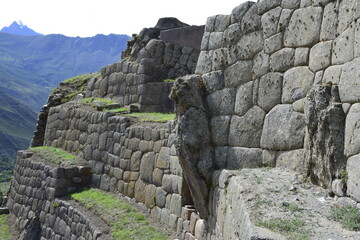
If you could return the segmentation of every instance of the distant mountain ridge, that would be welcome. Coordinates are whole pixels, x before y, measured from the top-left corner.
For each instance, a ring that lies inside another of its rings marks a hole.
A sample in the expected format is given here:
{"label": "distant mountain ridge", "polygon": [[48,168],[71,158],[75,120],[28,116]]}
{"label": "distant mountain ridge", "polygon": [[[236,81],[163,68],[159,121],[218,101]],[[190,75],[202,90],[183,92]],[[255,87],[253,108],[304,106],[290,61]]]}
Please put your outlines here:
{"label": "distant mountain ridge", "polygon": [[20,149],[25,149],[29,146],[33,131],[35,130],[36,114],[46,102],[48,96],[52,89],[64,80],[83,73],[89,73],[99,71],[101,67],[119,61],[121,53],[125,48],[130,37],[126,35],[97,35],[93,37],[85,38],[75,37],[68,37],[59,34],[45,35],[27,35],[16,33],[8,33],[3,29],[0,33],[0,170],[2,169],[1,162],[12,162],[16,151]]}
{"label": "distant mountain ridge", "polygon": [[20,21],[15,21],[8,27],[3,27],[0,32],[3,32],[17,35],[26,36],[30,36],[43,35],[41,34],[36,32],[25,25]]}

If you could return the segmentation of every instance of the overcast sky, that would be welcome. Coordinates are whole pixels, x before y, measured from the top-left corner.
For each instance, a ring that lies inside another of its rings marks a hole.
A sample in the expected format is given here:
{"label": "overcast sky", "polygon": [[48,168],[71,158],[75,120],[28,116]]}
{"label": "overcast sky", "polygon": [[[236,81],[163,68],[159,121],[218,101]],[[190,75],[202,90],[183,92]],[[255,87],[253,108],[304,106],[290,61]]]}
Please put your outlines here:
{"label": "overcast sky", "polygon": [[143,27],[153,27],[159,18],[164,17],[176,17],[180,20],[191,25],[204,25],[208,16],[219,14],[230,14],[232,10],[246,0],[225,0],[221,1],[205,0],[180,0],[176,1],[166,0],[1,0],[0,7],[0,29],[5,26],[9,26],[14,21],[20,20],[26,25],[39,33],[46,34],[58,33],[70,36],[77,36],[86,37],[93,36],[99,33],[104,34],[116,33],[117,34],[129,34],[138,33]]}

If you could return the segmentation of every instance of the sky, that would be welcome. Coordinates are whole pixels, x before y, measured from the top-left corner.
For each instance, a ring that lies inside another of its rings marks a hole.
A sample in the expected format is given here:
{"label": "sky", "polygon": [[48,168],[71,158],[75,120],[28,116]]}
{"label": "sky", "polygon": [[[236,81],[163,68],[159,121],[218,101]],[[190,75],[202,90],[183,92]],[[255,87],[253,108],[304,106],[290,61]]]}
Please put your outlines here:
{"label": "sky", "polygon": [[0,29],[5,26],[9,26],[12,22],[21,20],[23,23],[37,32],[44,34],[61,34],[72,37],[89,37],[99,34],[110,34],[110,33],[131,35],[134,33],[138,33],[145,27],[152,27],[156,25],[158,19],[162,17],[176,17],[181,21],[193,25],[205,25],[207,17],[219,14],[230,14],[232,10],[246,0],[224,0],[220,1],[206,0],[180,0],[176,1],[166,0],[1,0],[0,7]]}

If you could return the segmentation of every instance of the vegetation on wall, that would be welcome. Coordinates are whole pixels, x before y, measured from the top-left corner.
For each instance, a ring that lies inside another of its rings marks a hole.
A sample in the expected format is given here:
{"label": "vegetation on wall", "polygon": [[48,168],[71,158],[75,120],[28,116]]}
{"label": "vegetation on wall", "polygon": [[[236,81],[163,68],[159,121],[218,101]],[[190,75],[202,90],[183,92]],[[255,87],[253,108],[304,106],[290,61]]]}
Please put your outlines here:
{"label": "vegetation on wall", "polygon": [[144,215],[140,213],[134,208],[120,199],[108,193],[93,189],[73,194],[70,196],[80,203],[86,208],[94,212],[106,222],[112,229],[112,235],[115,240],[135,239],[142,240],[148,240],[152,239],[157,240],[168,239],[165,235],[154,228],[150,224],[146,219]]}
{"label": "vegetation on wall", "polygon": [[45,161],[50,162],[56,164],[72,164],[70,165],[76,164],[79,160],[77,157],[59,148],[50,147],[44,146],[40,147],[30,148],[29,150],[34,152],[37,153],[43,157]]}

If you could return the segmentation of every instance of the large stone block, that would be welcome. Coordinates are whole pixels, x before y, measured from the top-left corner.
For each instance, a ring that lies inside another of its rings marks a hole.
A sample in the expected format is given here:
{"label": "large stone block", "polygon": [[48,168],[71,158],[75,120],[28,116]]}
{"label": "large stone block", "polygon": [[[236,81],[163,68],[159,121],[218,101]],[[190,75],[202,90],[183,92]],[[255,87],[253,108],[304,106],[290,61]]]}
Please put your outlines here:
{"label": "large stone block", "polygon": [[235,114],[239,115],[240,116],[244,115],[252,106],[253,104],[253,83],[252,81],[241,85],[238,87],[236,96],[235,105]]}
{"label": "large stone block", "polygon": [[229,125],[231,117],[229,116],[216,116],[212,118],[210,122],[211,131],[211,135],[213,143],[220,146],[223,145],[227,145],[228,141],[229,129]]}
{"label": "large stone block", "polygon": [[284,48],[274,53],[270,56],[270,70],[274,72],[284,72],[294,66],[295,54],[295,49],[291,48]]}
{"label": "large stone block", "polygon": [[360,58],[356,58],[356,59],[343,65],[340,79],[339,90],[340,98],[342,103],[346,102],[347,103],[351,103],[360,102],[360,67],[359,69],[360,63]]}
{"label": "large stone block", "polygon": [[211,115],[230,115],[234,113],[234,108],[236,92],[236,88],[224,88],[224,89],[217,91],[216,91],[211,94],[207,96],[206,100],[210,110]]}
{"label": "large stone block", "polygon": [[237,45],[237,56],[239,60],[252,60],[256,54],[262,50],[263,48],[264,39],[262,31],[256,31],[258,32],[253,32],[243,36],[240,40]]}
{"label": "large stone block", "polygon": [[278,152],[278,153],[276,157],[276,167],[282,168],[293,171],[300,172],[304,172],[305,170],[304,151],[303,149],[299,149],[297,150]]}
{"label": "large stone block", "polygon": [[353,23],[343,32],[333,41],[332,58],[332,64],[342,64],[350,61],[353,60],[354,56],[355,28],[355,23]]}
{"label": "large stone block", "polygon": [[234,64],[226,69],[224,72],[224,77],[225,87],[236,87],[251,80],[252,79],[251,72],[253,66],[252,61],[239,61]]}
{"label": "large stone block", "polygon": [[320,40],[322,41],[331,40],[335,39],[337,31],[338,17],[338,8],[337,3],[334,1],[326,5],[324,9],[324,13],[322,23],[320,36]]}
{"label": "large stone block", "polygon": [[265,113],[262,109],[257,106],[253,106],[243,117],[233,116],[231,121],[229,133],[229,145],[235,146],[254,148],[260,147],[260,142]]}
{"label": "large stone block", "polygon": [[228,150],[228,157],[227,168],[230,169],[250,168],[254,168],[261,167],[262,163],[262,150],[260,149],[255,148],[233,147],[229,147]]}
{"label": "large stone block", "polygon": [[264,111],[268,112],[269,111],[275,106],[280,103],[281,103],[282,92],[282,88],[283,74],[277,73],[268,73],[260,79],[259,85],[258,102],[259,107],[261,107]]}
{"label": "large stone block", "polygon": [[279,33],[277,34],[276,34],[267,39],[265,39],[264,44],[264,52],[268,54],[271,54],[279,50],[283,47],[283,33]]}
{"label": "large stone block", "polygon": [[262,132],[261,141],[261,147],[266,149],[273,150],[287,150],[298,149],[303,147],[305,131],[305,123],[304,116],[298,112],[294,112],[291,105],[285,104],[276,106],[265,116],[264,127]]}
{"label": "large stone block", "polygon": [[252,70],[253,78],[254,79],[260,78],[261,77],[267,73],[268,73],[269,69],[269,55],[267,54],[263,51],[262,51],[256,55],[254,59],[254,65]]}
{"label": "large stone block", "polygon": [[141,160],[140,167],[140,178],[145,181],[149,183],[153,182],[152,181],[152,173],[154,168],[155,158],[155,153],[151,152],[144,154]]}
{"label": "large stone block", "polygon": [[295,67],[285,72],[283,80],[282,101],[282,103],[292,103],[297,100],[304,98],[311,88],[313,84],[314,78],[314,73],[310,71],[307,67]]}
{"label": "large stone block", "polygon": [[360,140],[359,136],[360,132],[360,103],[357,103],[352,105],[348,114],[347,113],[345,128],[345,155],[348,157],[360,153]]}
{"label": "large stone block", "polygon": [[275,34],[276,34],[280,15],[282,11],[281,7],[277,7],[273,9],[272,9],[261,16],[261,20],[263,32],[264,34],[264,38],[267,38]]}
{"label": "large stone block", "polygon": [[285,31],[284,40],[284,45],[288,47],[293,47],[310,46],[318,42],[320,38],[320,30],[322,19],[322,13],[323,11],[321,7],[306,7],[308,8],[303,8],[295,10],[291,18],[289,25]]}
{"label": "large stone block", "polygon": [[224,81],[224,71],[218,70],[220,71],[216,71],[205,74],[202,77],[205,83],[205,87],[208,93],[211,93],[217,90],[221,90],[225,86]]}
{"label": "large stone block", "polygon": [[240,23],[241,25],[241,29],[244,34],[250,33],[260,29],[261,27],[261,19],[259,14],[258,13],[258,6],[257,4],[253,4],[245,14],[242,19]]}
{"label": "large stone block", "polygon": [[248,1],[241,4],[233,9],[231,15],[231,23],[236,23],[240,22],[246,13],[254,3],[255,2],[253,2]]}
{"label": "large stone block", "polygon": [[257,2],[258,6],[258,13],[261,14],[265,13],[265,12],[278,6],[280,6],[282,1],[280,0],[274,0],[270,1],[266,0],[261,0]]}
{"label": "large stone block", "polygon": [[339,85],[340,81],[340,77],[342,72],[342,69],[343,65],[335,65],[327,68],[324,73],[322,81],[324,84],[328,84]]}
{"label": "large stone block", "polygon": [[331,59],[332,41],[328,41],[326,42],[321,42],[313,46],[310,51],[309,65],[309,69],[314,72],[327,68],[331,63]]}
{"label": "large stone block", "polygon": [[348,174],[347,189],[347,194],[353,198],[358,202],[360,202],[360,154],[358,154],[353,156],[348,159],[346,169]]}

